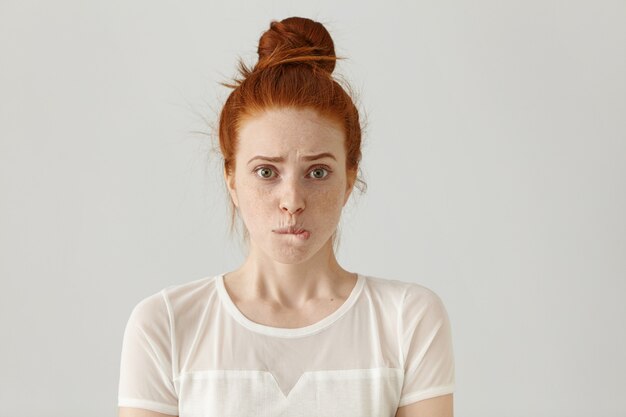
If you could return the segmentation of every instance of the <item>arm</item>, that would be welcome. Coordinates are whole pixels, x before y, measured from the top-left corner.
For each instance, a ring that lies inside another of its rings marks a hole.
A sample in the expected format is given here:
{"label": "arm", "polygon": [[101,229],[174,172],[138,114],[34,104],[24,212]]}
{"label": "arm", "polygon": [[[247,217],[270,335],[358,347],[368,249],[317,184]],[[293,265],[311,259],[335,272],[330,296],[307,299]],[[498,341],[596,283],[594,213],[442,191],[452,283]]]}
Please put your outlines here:
{"label": "arm", "polygon": [[119,413],[118,417],[172,417],[171,415],[143,409],[127,407],[119,407]]}
{"label": "arm", "polygon": [[453,393],[422,400],[405,406],[399,407],[395,417],[453,417]]}
{"label": "arm", "polygon": [[418,285],[408,287],[402,306],[403,312],[401,317],[403,354],[405,359],[405,377],[397,412],[397,417],[453,417],[453,393],[455,382],[454,361],[451,326],[445,307],[440,297],[432,291]]}
{"label": "arm", "polygon": [[173,361],[175,356],[173,352],[172,325],[164,295],[160,292],[145,298],[136,305],[130,315],[124,333],[121,356],[117,406],[120,408],[119,417],[154,417],[175,416],[179,415],[178,396],[173,379],[174,371]]}

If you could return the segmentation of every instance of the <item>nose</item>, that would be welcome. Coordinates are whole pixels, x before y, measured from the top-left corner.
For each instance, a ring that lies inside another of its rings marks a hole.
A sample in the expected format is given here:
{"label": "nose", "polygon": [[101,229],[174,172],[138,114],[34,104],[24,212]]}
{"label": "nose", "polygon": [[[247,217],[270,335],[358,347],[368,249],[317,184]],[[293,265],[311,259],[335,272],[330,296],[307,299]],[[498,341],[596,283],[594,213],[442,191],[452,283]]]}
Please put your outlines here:
{"label": "nose", "polygon": [[298,182],[298,179],[292,179],[294,180],[284,182],[285,186],[282,190],[280,201],[280,207],[282,211],[285,211],[292,215],[300,212],[304,210],[305,206],[304,195]]}

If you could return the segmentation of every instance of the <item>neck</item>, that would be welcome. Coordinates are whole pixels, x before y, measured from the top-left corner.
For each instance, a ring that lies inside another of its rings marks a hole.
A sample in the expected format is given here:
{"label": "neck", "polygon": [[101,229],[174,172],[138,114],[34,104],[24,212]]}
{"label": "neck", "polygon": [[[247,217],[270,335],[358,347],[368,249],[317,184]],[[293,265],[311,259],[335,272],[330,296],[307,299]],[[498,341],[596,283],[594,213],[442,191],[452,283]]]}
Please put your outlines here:
{"label": "neck", "polygon": [[356,275],[342,268],[337,261],[332,246],[330,239],[314,256],[299,263],[286,264],[277,262],[252,245],[250,252],[243,265],[236,270],[227,274],[229,281],[238,287],[245,298],[260,299],[290,308],[297,308],[310,300],[322,298],[344,297],[348,295],[356,283]]}

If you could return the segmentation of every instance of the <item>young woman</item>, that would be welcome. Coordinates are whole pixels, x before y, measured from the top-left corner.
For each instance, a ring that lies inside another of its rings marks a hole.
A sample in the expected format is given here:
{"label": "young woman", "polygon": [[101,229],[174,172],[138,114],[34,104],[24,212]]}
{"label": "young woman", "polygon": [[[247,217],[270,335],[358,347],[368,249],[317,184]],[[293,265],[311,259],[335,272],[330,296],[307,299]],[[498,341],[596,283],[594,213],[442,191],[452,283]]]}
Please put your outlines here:
{"label": "young woman", "polygon": [[231,228],[238,215],[243,223],[248,252],[245,262],[236,270],[169,287],[138,302],[131,314],[125,330],[121,360],[118,403],[121,417],[298,416],[408,416],[453,417],[454,364],[450,325],[444,305],[435,293],[419,284],[349,272],[340,266],[335,256],[336,232],[342,210],[356,184],[361,152],[361,130],[358,112],[349,95],[332,76],[336,58],[332,39],[322,24],[296,16],[272,24],[259,40],[259,62],[251,69],[241,64],[242,79],[237,79],[220,115],[219,137],[224,163],[224,174],[232,209]]}

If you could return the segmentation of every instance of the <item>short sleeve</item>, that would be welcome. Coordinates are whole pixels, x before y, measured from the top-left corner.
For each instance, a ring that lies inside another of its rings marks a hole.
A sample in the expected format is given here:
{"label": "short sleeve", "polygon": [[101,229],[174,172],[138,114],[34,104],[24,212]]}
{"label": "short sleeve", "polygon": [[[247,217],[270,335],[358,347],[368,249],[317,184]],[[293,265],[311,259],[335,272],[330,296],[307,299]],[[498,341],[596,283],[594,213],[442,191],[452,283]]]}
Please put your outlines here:
{"label": "short sleeve", "polygon": [[404,406],[421,400],[446,394],[453,393],[455,382],[455,369],[450,322],[444,305],[439,296],[428,288],[415,284],[411,284],[406,291],[402,307],[402,338],[401,343],[404,360],[404,380],[398,406]]}
{"label": "short sleeve", "polygon": [[171,320],[163,293],[157,293],[140,301],[132,311],[126,325],[123,338],[120,367],[120,375],[118,391],[118,406],[140,408],[172,415],[178,415],[178,398],[173,379],[172,356]]}

